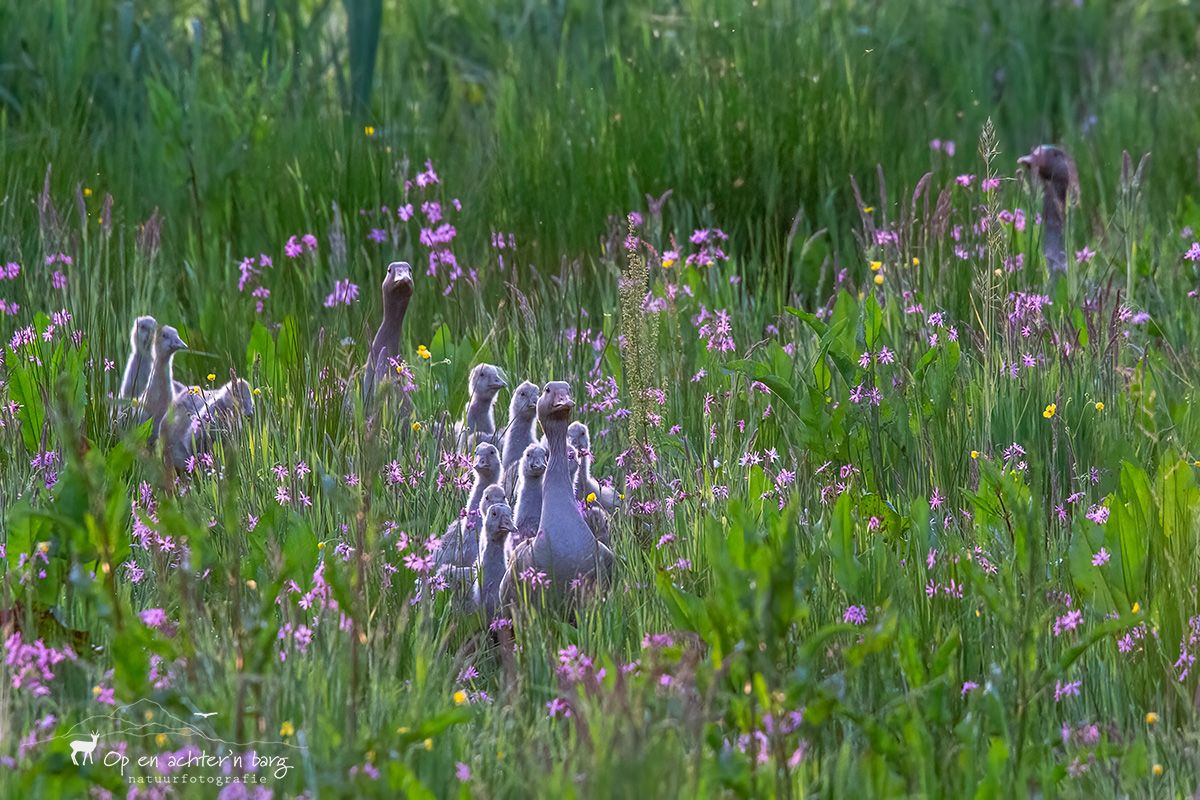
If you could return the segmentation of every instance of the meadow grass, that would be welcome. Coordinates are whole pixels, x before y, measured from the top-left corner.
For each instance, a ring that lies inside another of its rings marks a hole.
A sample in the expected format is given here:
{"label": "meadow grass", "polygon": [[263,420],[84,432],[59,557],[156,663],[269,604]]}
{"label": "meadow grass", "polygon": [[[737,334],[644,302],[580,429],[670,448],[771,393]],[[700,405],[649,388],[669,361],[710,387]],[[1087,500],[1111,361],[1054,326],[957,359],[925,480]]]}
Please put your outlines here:
{"label": "meadow grass", "polygon": [[[139,4],[85,1],[0,7],[0,329],[4,344],[0,485],[5,679],[0,686],[0,796],[124,796],[132,789],[105,757],[130,756],[127,776],[159,774],[168,754],[256,752],[288,761],[261,785],[134,785],[132,796],[565,796],[1189,796],[1197,790],[1195,650],[1200,642],[1200,412],[1194,408],[1200,277],[1196,8],[1186,3],[557,3],[415,2],[386,6],[370,106],[355,102],[343,7],[335,3]],[[597,476],[612,477],[624,500],[613,520],[616,584],[569,619],[531,610],[495,627],[458,610],[449,592],[418,591],[431,540],[458,516],[470,470],[439,433],[465,404],[467,371],[481,360],[502,365],[512,381],[567,379],[593,435]],[[176,358],[177,378],[209,388],[240,374],[255,387],[256,412],[181,475],[172,475],[140,427],[117,420],[115,400],[134,316],[176,325],[192,349]],[[404,334],[414,416],[387,402],[369,414],[354,400],[388,261],[409,259],[418,279]],[[1015,158],[1042,141],[1060,141],[1078,161],[1083,202],[1069,213],[1070,273],[1050,282],[1041,256],[1040,193],[1015,172]],[[70,742],[100,733],[95,765],[72,765]],[[196,775],[241,774],[233,765],[175,770]]]}

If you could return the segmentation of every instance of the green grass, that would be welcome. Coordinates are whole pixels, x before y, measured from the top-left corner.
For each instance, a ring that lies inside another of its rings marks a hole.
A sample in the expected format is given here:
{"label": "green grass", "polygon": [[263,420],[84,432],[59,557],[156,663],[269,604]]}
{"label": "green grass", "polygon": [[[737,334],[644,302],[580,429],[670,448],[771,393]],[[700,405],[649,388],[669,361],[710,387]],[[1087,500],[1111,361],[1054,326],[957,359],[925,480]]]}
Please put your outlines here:
{"label": "green grass", "polygon": [[[0,412],[1,608],[7,662],[0,688],[0,796],[71,796],[130,790],[103,755],[124,740],[130,756],[253,741],[291,768],[264,785],[277,796],[1011,796],[1190,796],[1196,785],[1196,670],[1183,671],[1200,638],[1200,531],[1197,266],[1183,257],[1197,237],[1197,10],[1189,3],[486,3],[470,0],[385,7],[371,106],[354,110],[343,4],[38,3],[0,7],[0,265],[20,263],[18,278],[0,281],[5,358],[0,389],[20,409]],[[417,575],[404,562],[457,515],[463,465],[441,463],[438,423],[462,409],[470,366],[497,362],[514,381],[568,379],[594,436],[598,474],[615,478],[626,497],[614,520],[617,584],[568,622],[544,613],[517,617],[514,649],[440,594],[415,604]],[[172,481],[142,430],[113,422],[130,321],[145,312],[179,328],[192,350],[175,360],[179,379],[206,386],[242,374],[259,391],[255,416],[216,446],[213,466]],[[414,421],[387,405],[370,425],[347,403],[378,318],[384,265],[410,259],[419,278],[403,339],[416,381]],[[1078,159],[1083,203],[1070,214],[1070,249],[1098,253],[1050,285],[1040,255],[1037,193],[1013,177],[1016,157],[1042,141],[1060,141]],[[461,276],[424,274],[431,249],[419,240],[422,199],[442,202]],[[729,259],[706,269],[686,264],[692,231],[718,227]],[[69,655],[42,676],[13,633]],[[626,213],[640,212],[644,275],[625,257]],[[1141,185],[1121,180],[1122,150],[1153,155]],[[99,732],[96,765],[73,766],[69,742]],[[324,299],[343,278],[361,287],[356,303],[326,307]],[[27,325],[41,335],[61,308],[73,318],[31,344],[8,344]],[[239,292],[239,262],[263,254],[273,262]],[[1018,291],[1052,301],[1013,320]],[[289,259],[285,244],[308,233],[319,247]],[[406,188],[429,158],[441,182]],[[175,785],[178,796],[213,796],[214,785]],[[1029,221],[974,225],[1021,208]],[[954,156],[930,150],[931,139],[955,141]],[[163,626],[142,622],[146,609],[164,609]],[[898,244],[877,244],[874,230],[896,231]],[[660,214],[647,202],[671,189]]]}

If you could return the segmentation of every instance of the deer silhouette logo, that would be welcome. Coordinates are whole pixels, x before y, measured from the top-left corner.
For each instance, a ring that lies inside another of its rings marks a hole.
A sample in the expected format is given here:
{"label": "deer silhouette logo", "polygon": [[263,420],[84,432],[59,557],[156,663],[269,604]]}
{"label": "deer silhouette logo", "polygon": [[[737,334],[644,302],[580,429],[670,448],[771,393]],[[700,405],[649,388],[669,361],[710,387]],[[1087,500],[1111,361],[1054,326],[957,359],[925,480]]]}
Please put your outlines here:
{"label": "deer silhouette logo", "polygon": [[[72,752],[71,757],[72,763],[76,765],[90,763],[94,763],[94,752],[98,743],[98,734],[92,731],[90,741],[84,740],[77,740],[70,742]],[[82,762],[77,761],[77,757],[81,752],[84,757]]]}

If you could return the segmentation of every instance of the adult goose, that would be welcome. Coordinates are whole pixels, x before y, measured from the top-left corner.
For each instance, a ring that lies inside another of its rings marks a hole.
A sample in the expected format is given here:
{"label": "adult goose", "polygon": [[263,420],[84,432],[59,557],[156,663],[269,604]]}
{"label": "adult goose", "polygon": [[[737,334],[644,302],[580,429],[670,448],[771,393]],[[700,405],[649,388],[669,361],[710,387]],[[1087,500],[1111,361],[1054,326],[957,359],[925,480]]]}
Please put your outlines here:
{"label": "adult goose", "polygon": [[567,429],[574,405],[569,384],[555,380],[546,385],[538,401],[537,416],[549,444],[549,462],[543,481],[542,511],[539,529],[533,538],[523,542],[514,549],[501,589],[501,597],[506,604],[517,601],[526,588],[531,595],[537,592],[535,579],[540,572],[549,583],[551,596],[570,600],[578,588],[595,582],[604,583],[611,579],[615,558],[610,549],[598,541],[589,528],[575,499],[568,461]]}
{"label": "adult goose", "polygon": [[1055,145],[1039,145],[1028,154],[1018,159],[1018,164],[1030,170],[1041,182],[1044,196],[1042,217],[1043,227],[1043,253],[1051,275],[1065,272],[1067,268],[1067,254],[1065,236],[1065,216],[1069,197],[1076,201],[1078,197],[1078,178],[1074,162],[1065,151]]}
{"label": "adult goose", "polygon": [[406,262],[399,261],[389,264],[382,286],[383,310],[383,319],[371,343],[364,371],[363,382],[363,393],[364,407],[370,407],[376,391],[391,375],[394,369],[393,362],[401,353],[400,334],[413,292],[414,284],[411,266]]}

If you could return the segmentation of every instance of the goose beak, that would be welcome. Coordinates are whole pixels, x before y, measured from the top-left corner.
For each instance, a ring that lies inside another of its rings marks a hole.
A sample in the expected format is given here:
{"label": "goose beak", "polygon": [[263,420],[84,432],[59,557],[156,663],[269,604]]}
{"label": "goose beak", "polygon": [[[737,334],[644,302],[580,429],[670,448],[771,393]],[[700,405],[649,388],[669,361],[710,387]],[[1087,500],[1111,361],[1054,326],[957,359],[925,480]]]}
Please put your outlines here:
{"label": "goose beak", "polygon": [[390,266],[391,276],[391,282],[393,286],[404,284],[411,286],[413,282],[411,267],[407,262],[395,262]]}
{"label": "goose beak", "polygon": [[569,411],[573,408],[574,404],[572,399],[569,394],[563,393],[555,397],[552,407],[553,412]]}

